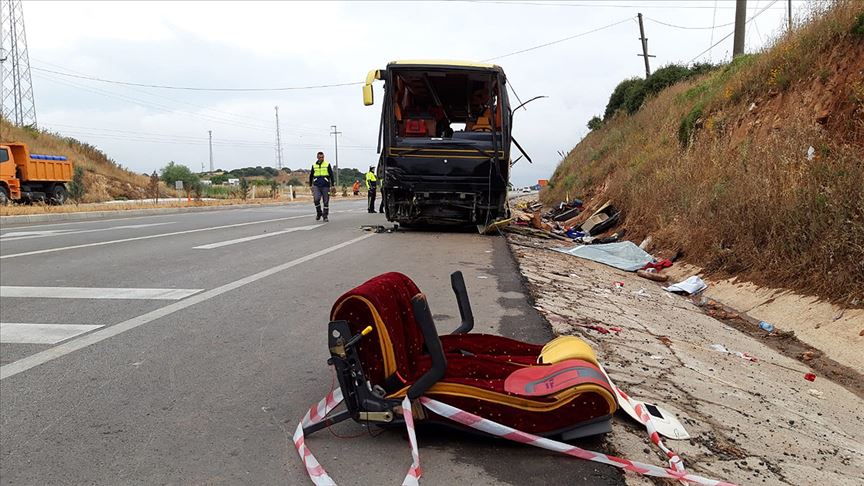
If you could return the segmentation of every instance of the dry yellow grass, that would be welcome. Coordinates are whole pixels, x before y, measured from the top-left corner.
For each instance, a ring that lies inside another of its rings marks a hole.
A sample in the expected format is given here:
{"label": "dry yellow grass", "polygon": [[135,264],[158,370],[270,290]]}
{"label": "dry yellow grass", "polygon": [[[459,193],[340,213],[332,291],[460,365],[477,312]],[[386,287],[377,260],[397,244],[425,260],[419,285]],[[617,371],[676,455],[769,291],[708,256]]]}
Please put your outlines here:
{"label": "dry yellow grass", "polygon": [[98,174],[119,183],[143,190],[150,183],[148,178],[125,169],[98,149],[88,144],[69,138],[64,138],[50,133],[17,127],[8,123],[4,120],[0,120],[0,126],[4,141],[14,141],[27,143],[32,153],[38,153],[56,155],[64,155],[76,165],[92,173]]}
{"label": "dry yellow grass", "polygon": [[[665,250],[682,250],[687,259],[718,275],[736,275],[763,285],[789,287],[848,305],[864,304],[864,104],[854,96],[856,80],[864,70],[864,39],[851,33],[856,17],[864,12],[864,3],[842,0],[795,32],[778,40],[775,48],[738,60],[730,66],[696,80],[671,87],[646,103],[634,116],[618,115],[580,142],[558,167],[542,197],[547,203],[579,196],[602,204],[608,197],[625,212],[623,221],[630,238],[637,240],[649,234]],[[812,145],[816,156],[808,160],[807,152]]]}

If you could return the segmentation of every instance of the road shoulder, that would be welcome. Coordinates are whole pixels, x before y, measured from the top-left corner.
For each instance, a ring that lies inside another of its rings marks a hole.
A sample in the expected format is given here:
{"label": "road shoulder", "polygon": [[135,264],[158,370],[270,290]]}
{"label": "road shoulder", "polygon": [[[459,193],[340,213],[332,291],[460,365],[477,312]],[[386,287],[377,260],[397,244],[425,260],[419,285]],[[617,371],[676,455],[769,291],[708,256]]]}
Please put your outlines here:
{"label": "road shoulder", "polygon": [[[592,344],[615,382],[633,397],[655,403],[675,413],[693,438],[686,441],[668,441],[667,445],[681,454],[688,471],[741,484],[810,484],[817,478],[827,484],[852,484],[864,469],[864,419],[860,412],[861,396],[819,373],[813,383],[803,377],[812,371],[806,364],[781,353],[757,339],[719,321],[685,298],[662,291],[661,285],[612,268],[549,250],[557,244],[510,234],[508,240],[537,308],[551,324],[555,334],[576,334]],[[664,465],[666,458],[649,441],[643,428],[619,413],[607,440],[618,453],[629,459]],[[644,480],[627,475],[628,484],[641,484]],[[738,356],[736,351],[755,358],[755,362]],[[730,353],[717,351],[719,344]],[[609,333],[597,331],[598,325]]]}

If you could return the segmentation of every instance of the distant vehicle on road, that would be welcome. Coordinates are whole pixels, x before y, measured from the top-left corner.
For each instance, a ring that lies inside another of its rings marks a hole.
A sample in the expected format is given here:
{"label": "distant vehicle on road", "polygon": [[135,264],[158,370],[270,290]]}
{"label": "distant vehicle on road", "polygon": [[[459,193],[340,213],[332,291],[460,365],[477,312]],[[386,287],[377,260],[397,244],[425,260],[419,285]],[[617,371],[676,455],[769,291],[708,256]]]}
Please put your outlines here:
{"label": "distant vehicle on road", "polygon": [[385,81],[378,144],[380,156],[377,172],[387,219],[404,225],[421,224],[485,224],[505,215],[511,162],[510,154],[512,113],[508,98],[504,70],[497,65],[454,61],[411,60],[391,62],[383,69],[370,71],[363,89],[364,105],[373,105],[373,81]]}
{"label": "distant vehicle on road", "polygon": [[524,193],[528,193],[532,192],[532,189],[529,187],[524,187],[521,192]]}
{"label": "distant vehicle on road", "polygon": [[6,204],[10,201],[46,201],[53,204],[62,204],[67,201],[68,196],[65,184],[72,179],[73,164],[63,156],[31,154],[26,144],[15,142],[3,142],[0,146],[0,204]]}

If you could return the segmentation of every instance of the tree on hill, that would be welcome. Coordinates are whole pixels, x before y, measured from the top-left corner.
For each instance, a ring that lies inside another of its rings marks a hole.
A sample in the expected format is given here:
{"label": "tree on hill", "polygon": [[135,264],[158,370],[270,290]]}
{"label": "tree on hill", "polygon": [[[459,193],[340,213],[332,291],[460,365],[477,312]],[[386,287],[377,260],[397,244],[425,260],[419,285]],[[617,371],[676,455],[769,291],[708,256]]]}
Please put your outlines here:
{"label": "tree on hill", "polygon": [[200,181],[199,177],[195,174],[186,166],[181,164],[177,164],[172,160],[169,164],[162,168],[160,172],[162,181],[169,185],[169,187],[174,185],[177,181],[182,181],[185,188],[190,188]]}
{"label": "tree on hill", "polygon": [[149,176],[150,178],[149,188],[150,196],[154,198],[154,202],[158,204],[159,192],[159,185],[160,179],[158,174],[155,169],[152,174]]}

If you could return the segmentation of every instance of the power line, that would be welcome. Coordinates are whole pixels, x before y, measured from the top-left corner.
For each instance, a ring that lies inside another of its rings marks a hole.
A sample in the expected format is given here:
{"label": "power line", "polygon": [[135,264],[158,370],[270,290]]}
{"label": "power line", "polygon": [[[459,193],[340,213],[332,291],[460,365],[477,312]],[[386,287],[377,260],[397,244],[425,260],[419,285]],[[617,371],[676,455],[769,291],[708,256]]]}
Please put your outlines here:
{"label": "power line", "polygon": [[[697,55],[688,62],[688,65],[703,55],[708,52],[721,43],[725,40],[734,35],[735,31],[734,30],[728,34]],[[757,17],[766,11],[779,0],[773,0],[773,1],[746,21],[745,24],[748,24],[752,21]]]}
{"label": "power line", "polygon": [[[90,133],[103,134],[116,137],[124,138],[128,135],[149,138],[157,138],[161,140],[169,140],[183,143],[187,142],[192,143],[204,143],[208,141],[208,137],[185,135],[179,135],[172,133],[147,132],[138,130],[128,130],[108,128],[92,127],[88,127],[58,123],[49,123],[49,127],[56,127],[67,128],[76,133]],[[272,147],[272,143],[267,141],[259,140],[237,139],[220,139],[213,141],[214,145],[228,146],[251,145],[263,147]],[[340,145],[344,148],[374,150],[375,146],[353,145]],[[318,144],[309,143],[305,144],[295,144],[294,146],[309,148],[319,147]]]}
{"label": "power line", "polygon": [[653,19],[648,17],[643,17],[652,22],[666,26],[686,30],[706,30],[734,25],[734,21],[729,23],[715,26],[693,27],[677,25]]}
{"label": "power line", "polygon": [[[698,1],[686,4],[675,4],[671,5],[667,4],[652,4],[650,1],[645,4],[617,4],[606,2],[584,3],[542,2],[514,1],[468,0],[454,0],[458,2],[471,3],[511,5],[540,6],[559,7],[588,8],[637,8],[644,9],[648,8],[663,9],[710,9],[714,6],[700,5]],[[734,6],[720,6],[719,9],[734,9]]]}
{"label": "power line", "polygon": [[633,17],[628,17],[628,18],[597,28],[577,34],[553,41],[498,56],[482,60],[481,62],[487,62],[527,52],[546,47],[584,36],[610,28],[632,20],[635,18]]}
{"label": "power line", "polygon": [[[152,97],[200,109],[206,111],[240,119],[250,120],[257,123],[256,127],[263,129],[270,129],[269,121],[266,121],[261,118],[216,109],[184,100],[180,100],[151,92],[142,88],[128,87],[143,96]],[[285,126],[295,132],[305,132],[309,134],[319,134],[319,129],[306,125],[287,125]],[[42,64],[46,64],[62,70],[69,73],[73,73],[82,76],[88,76],[88,75],[67,67],[43,60],[34,58],[33,60]],[[241,123],[249,124],[249,121],[237,121]],[[51,75],[41,75],[45,77]],[[209,117],[214,115],[205,115]]]}
{"label": "power line", "polygon": [[37,77],[55,83],[100,95],[139,105],[146,108],[150,108],[170,114],[179,114],[202,120],[243,128],[257,130],[270,130],[271,127],[251,124],[203,114],[186,111],[144,100],[130,96],[85,86],[69,81],[54,78],[39,73],[35,73]]}
{"label": "power line", "polygon": [[163,85],[131,82],[112,80],[86,75],[79,75],[37,67],[33,67],[30,69],[57,75],[112,84],[148,88],[193,91],[228,92],[267,92],[318,89],[351,86],[361,85],[365,82],[354,82],[288,87],[260,88],[214,88],[181,86]]}

